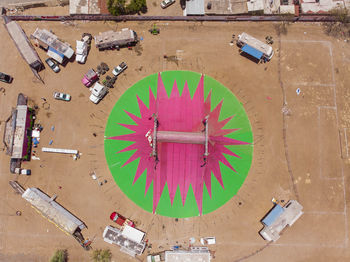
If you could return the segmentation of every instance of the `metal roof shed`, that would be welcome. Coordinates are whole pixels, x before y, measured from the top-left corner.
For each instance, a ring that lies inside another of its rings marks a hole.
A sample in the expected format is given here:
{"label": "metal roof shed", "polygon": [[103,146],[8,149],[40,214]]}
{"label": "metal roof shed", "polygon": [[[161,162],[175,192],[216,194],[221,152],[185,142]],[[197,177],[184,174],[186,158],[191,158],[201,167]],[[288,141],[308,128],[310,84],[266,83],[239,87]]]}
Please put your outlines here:
{"label": "metal roof shed", "polygon": [[247,44],[245,45],[240,49],[245,53],[246,53],[255,58],[258,60],[260,60],[262,58],[263,54],[262,52],[252,47]]}
{"label": "metal roof shed", "polygon": [[84,223],[73,215],[71,213],[56,202],[55,202],[54,198],[50,198],[40,190],[36,188],[28,188],[21,196],[26,200],[37,210],[50,221],[52,222],[61,229],[69,234],[73,235],[77,230],[81,230],[86,227]]}

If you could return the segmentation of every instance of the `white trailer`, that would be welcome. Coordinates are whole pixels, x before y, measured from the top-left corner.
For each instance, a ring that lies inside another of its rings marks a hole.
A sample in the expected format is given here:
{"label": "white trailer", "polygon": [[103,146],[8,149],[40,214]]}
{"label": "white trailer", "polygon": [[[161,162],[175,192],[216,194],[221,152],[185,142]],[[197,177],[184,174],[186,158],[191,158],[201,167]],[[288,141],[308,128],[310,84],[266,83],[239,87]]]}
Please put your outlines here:
{"label": "white trailer", "polygon": [[60,153],[67,154],[72,154],[76,155],[78,154],[78,150],[67,149],[51,148],[42,147],[42,152]]}
{"label": "white trailer", "polygon": [[100,49],[101,50],[109,48],[117,48],[124,46],[136,44],[138,40],[136,32],[132,30],[127,28],[123,28],[122,30],[117,32],[113,31],[112,30],[100,33],[94,37],[96,47]]}
{"label": "white trailer", "polygon": [[273,57],[274,53],[273,49],[270,45],[266,44],[263,42],[244,32],[242,34],[238,35],[237,45],[242,48],[246,45],[247,45],[253,48],[262,53],[263,57],[263,59],[265,59],[269,61]]}

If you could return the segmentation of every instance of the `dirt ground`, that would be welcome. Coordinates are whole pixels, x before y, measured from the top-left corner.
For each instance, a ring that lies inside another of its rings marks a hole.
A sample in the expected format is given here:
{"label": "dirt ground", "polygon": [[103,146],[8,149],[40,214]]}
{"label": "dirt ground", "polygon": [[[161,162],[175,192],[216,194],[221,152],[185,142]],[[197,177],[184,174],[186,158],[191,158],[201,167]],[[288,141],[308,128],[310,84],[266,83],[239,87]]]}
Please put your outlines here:
{"label": "dirt ground", "polygon": [[[37,187],[49,195],[57,194],[57,201],[86,223],[88,229],[83,229],[83,235],[93,240],[93,248],[109,248],[113,254],[113,261],[131,261],[135,260],[102,240],[104,226],[111,224],[109,213],[117,211],[135,221],[140,229],[147,233],[146,237],[151,245],[138,260],[145,261],[146,255],[176,245],[189,246],[189,237],[195,237],[199,246],[199,237],[216,236],[217,244],[209,247],[215,254],[215,261],[247,261],[251,262],[272,261],[302,262],[350,261],[349,236],[349,149],[347,139],[350,135],[349,101],[350,93],[350,44],[325,36],[320,24],[294,24],[288,26],[286,34],[277,36],[275,23],[222,23],[158,22],[161,34],[155,37],[148,32],[152,22],[103,23],[99,22],[81,22],[65,24],[57,22],[19,22],[29,36],[37,27],[49,29],[74,47],[83,32],[95,34],[112,29],[131,28],[144,38],[137,49],[100,52],[93,46],[85,65],[70,62],[57,74],[48,68],[40,73],[46,84],[38,82],[16,49],[4,27],[0,25],[0,71],[15,76],[12,85],[0,84],[6,91],[0,94],[0,134],[4,132],[4,122],[15,105],[18,93],[22,92],[39,105],[38,120],[44,126],[37,155],[41,159],[23,163],[24,168],[32,168],[32,175],[27,177],[9,174],[9,157],[1,150],[0,157],[0,261],[47,261],[57,248],[68,249],[69,261],[90,261],[91,252],[85,252],[72,237],[66,235],[35,212],[8,184],[8,180],[17,180],[25,187]],[[112,108],[122,93],[133,84],[149,74],[172,69],[197,71],[210,75],[230,89],[244,105],[252,125],[255,143],[252,167],[244,184],[237,195],[221,208],[204,216],[177,220],[148,213],[137,206],[125,196],[114,182],[106,164],[103,147],[105,123]],[[272,206],[271,197],[284,200],[297,199],[304,207],[305,213],[291,228],[287,228],[277,242],[269,245],[257,234],[262,228],[260,221]],[[129,67],[117,81],[114,89],[96,106],[88,100],[89,90],[81,84],[81,78],[89,68],[97,66],[102,60],[112,67],[125,60]],[[229,44],[233,35],[244,31],[263,40],[266,35],[273,35],[275,54],[270,63],[257,64],[239,54],[237,47]],[[83,155],[75,162],[70,156],[42,153],[39,148],[47,145],[51,139],[54,147],[78,149]],[[72,94],[72,101],[68,103],[52,99],[54,90]],[[109,181],[101,187],[88,175],[94,169],[100,179]],[[163,54],[178,56],[178,63],[166,61]],[[50,108],[43,107],[41,97],[47,98]],[[42,60],[46,59],[45,51],[37,49]],[[22,216],[14,215],[17,210],[22,211]],[[297,87],[302,92],[297,95]]]}

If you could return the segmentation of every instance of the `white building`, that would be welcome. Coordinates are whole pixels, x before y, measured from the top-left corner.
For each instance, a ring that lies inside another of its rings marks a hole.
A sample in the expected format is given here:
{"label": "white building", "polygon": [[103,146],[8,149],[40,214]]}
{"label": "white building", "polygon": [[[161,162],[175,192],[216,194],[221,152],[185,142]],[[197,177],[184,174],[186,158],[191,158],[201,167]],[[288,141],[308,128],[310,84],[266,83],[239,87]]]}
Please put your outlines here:
{"label": "white building", "polygon": [[287,226],[292,226],[299,218],[303,213],[303,207],[295,200],[291,200],[283,207],[277,204],[273,207],[269,213],[265,216],[261,222],[264,224],[264,228],[260,231],[260,235],[266,240],[271,241],[276,241],[280,238],[280,234],[283,229]]}
{"label": "white building", "polygon": [[103,233],[103,238],[105,242],[112,244],[117,245],[121,247],[121,251],[131,256],[135,257],[135,255],[141,255],[145,248],[146,244],[144,240],[145,233],[141,231],[127,225],[121,230],[120,230],[111,226],[106,227]]}

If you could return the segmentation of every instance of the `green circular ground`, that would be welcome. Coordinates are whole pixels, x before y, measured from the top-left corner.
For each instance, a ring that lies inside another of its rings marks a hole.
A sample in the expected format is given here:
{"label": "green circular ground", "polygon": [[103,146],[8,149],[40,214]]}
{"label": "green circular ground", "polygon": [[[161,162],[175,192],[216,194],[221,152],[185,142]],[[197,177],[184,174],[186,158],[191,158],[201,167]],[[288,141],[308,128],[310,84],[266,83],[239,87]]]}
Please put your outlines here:
{"label": "green circular ground", "polygon": [[[238,191],[247,176],[252,162],[253,146],[253,136],[250,123],[246,113],[242,105],[231,91],[214,79],[205,75],[204,78],[204,98],[208,96],[210,90],[212,90],[211,107],[211,111],[223,99],[223,104],[219,120],[222,120],[235,114],[235,117],[223,128],[239,128],[239,130],[228,135],[228,137],[250,143],[250,145],[241,145],[227,146],[228,149],[241,157],[239,158],[228,155],[224,155],[237,172],[234,172],[226,166],[220,163],[220,167],[224,186],[224,190],[212,173],[212,196],[211,199],[205,186],[203,189],[203,214],[209,213],[219,208],[232,198]],[[152,212],[153,198],[153,181],[146,195],[145,193],[146,175],[146,170],[142,175],[133,185],[133,182],[139,160],[138,159],[123,167],[122,166],[136,150],[120,153],[116,153],[134,142],[108,139],[105,139],[105,156],[111,173],[115,181],[122,191],[135,203],[146,211]],[[125,110],[137,116],[140,116],[136,95],[138,95],[147,107],[149,104],[149,86],[153,92],[154,96],[156,96],[158,73],[147,76],[132,86],[122,95],[113,108],[108,119],[105,131],[105,138],[132,133],[129,129],[119,125],[118,123],[131,124],[135,124],[133,120],[125,113]],[[186,202],[183,207],[179,188],[177,189],[173,204],[171,204],[167,186],[166,184],[155,213],[165,216],[180,218],[198,216],[199,212],[191,185],[187,196]],[[166,71],[161,73],[162,79],[169,96],[175,79],[181,95],[186,80],[192,97],[199,82],[201,74],[189,71]]]}

